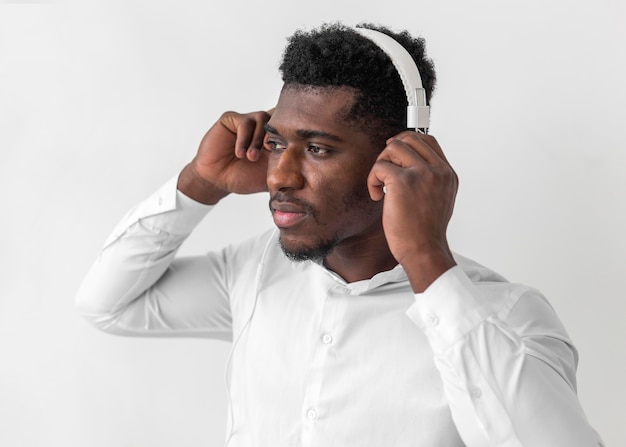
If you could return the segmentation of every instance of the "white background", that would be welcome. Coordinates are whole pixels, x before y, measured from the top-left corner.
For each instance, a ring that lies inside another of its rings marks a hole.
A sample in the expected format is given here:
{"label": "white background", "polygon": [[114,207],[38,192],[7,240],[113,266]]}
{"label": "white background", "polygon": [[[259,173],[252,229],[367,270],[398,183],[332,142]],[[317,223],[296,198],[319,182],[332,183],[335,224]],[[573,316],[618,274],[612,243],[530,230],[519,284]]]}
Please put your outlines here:
{"label": "white background", "polygon": [[[340,19],[348,24],[371,21],[425,36],[439,73],[431,133],[438,138],[462,180],[450,234],[453,248],[514,280],[538,287],[548,296],[580,349],[579,395],[590,420],[610,446],[622,446],[626,409],[626,330],[624,326],[626,277],[626,157],[624,147],[626,9],[622,0],[429,1],[365,0],[182,2],[146,0],[25,3],[0,1],[0,426],[0,445],[9,447],[220,446],[226,419],[223,370],[229,344],[203,340],[128,339],[101,334],[81,320],[73,308],[74,294],[107,235],[125,211],[177,172],[193,155],[203,133],[225,109],[245,111],[272,107],[281,85],[276,69],[287,37],[297,28]],[[270,227],[265,196],[228,198],[183,247],[183,254],[198,253],[236,241]]]}

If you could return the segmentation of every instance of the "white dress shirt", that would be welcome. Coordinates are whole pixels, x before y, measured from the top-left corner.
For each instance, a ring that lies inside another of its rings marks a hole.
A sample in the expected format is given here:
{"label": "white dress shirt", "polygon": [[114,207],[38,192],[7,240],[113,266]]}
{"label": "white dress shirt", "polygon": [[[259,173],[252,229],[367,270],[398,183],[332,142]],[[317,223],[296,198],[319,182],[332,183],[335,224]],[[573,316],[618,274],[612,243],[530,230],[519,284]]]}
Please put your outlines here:
{"label": "white dress shirt", "polygon": [[111,333],[141,336],[196,336],[234,341],[227,369],[230,414],[227,447],[448,447],[469,446],[590,447],[603,445],[589,424],[576,397],[575,370],[578,356],[566,332],[546,299],[536,289],[509,283],[496,273],[457,255],[458,265],[442,275],[422,294],[414,294],[401,266],[356,283],[346,283],[341,277],[313,262],[292,263],[283,255],[273,231],[245,243],[199,257],[175,258],[176,250],[212,207],[197,203],[176,190],[176,178],[171,181],[126,216],[108,240],[105,248],[81,286],[77,299],[78,308],[96,327]]}

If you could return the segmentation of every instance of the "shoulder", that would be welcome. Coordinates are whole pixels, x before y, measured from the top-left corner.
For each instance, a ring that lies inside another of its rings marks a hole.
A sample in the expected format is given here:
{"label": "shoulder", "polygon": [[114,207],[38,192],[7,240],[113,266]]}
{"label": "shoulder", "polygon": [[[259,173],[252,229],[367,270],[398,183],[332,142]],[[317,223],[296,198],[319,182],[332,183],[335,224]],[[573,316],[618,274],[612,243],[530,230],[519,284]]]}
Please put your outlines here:
{"label": "shoulder", "polygon": [[543,325],[556,330],[562,334],[566,333],[548,299],[536,288],[523,284],[508,281],[505,277],[483,265],[463,256],[455,254],[455,259],[462,270],[488,301],[500,319],[509,321],[517,325],[528,325],[531,320],[536,324]]}
{"label": "shoulder", "polygon": [[271,251],[271,247],[278,244],[277,230],[271,229],[240,242],[228,245],[223,251],[225,257],[227,261],[240,263],[249,262],[258,263]]}
{"label": "shoulder", "polygon": [[541,358],[548,363],[564,377],[575,387],[574,373],[578,359],[578,354],[565,328],[549,300],[538,289],[522,284],[509,282],[504,277],[488,268],[472,260],[459,255],[455,255],[458,264],[487,301],[498,319],[505,322],[516,334],[523,338],[528,354]]}
{"label": "shoulder", "polygon": [[293,269],[293,263],[285,256],[280,247],[279,238],[279,234],[277,229],[271,229],[266,231],[237,244],[232,244],[223,249],[220,255],[223,257],[222,261],[226,267],[230,281],[237,282],[243,279],[248,279],[253,275],[259,276],[262,272],[267,277],[267,271],[282,272]]}

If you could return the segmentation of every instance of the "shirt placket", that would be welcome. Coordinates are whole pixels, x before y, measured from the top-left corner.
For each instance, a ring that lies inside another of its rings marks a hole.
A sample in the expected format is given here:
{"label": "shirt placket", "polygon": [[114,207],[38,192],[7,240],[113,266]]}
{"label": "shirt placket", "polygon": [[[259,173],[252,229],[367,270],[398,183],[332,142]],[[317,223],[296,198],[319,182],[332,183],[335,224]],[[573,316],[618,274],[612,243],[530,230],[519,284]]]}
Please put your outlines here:
{"label": "shirt placket", "polygon": [[324,302],[312,354],[310,365],[305,383],[301,412],[302,424],[302,447],[308,447],[315,446],[316,435],[323,429],[326,419],[332,417],[327,408],[320,406],[320,394],[325,380],[330,372],[327,365],[328,359],[338,343],[341,343],[342,323],[346,308],[346,298],[351,292],[347,286],[340,284],[335,284],[328,292]]}

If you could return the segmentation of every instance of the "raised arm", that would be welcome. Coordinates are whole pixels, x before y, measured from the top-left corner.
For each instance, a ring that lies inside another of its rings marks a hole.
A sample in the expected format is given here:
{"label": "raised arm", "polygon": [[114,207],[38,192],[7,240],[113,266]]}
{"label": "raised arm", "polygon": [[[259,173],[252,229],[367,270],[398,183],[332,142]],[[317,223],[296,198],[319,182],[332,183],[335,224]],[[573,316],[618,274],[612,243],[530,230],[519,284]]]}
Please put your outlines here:
{"label": "raised arm", "polygon": [[577,399],[575,381],[576,353],[558,319],[545,299],[532,290],[491,281],[489,287],[478,287],[457,264],[448,246],[446,230],[452,211],[457,188],[457,177],[433,136],[404,132],[389,140],[371,171],[368,183],[373,200],[384,200],[383,222],[386,238],[394,256],[406,271],[415,294],[415,303],[406,313],[423,330],[429,341],[457,429],[467,446],[589,447],[602,445],[597,433],[591,428]]}
{"label": "raised arm", "polygon": [[242,114],[227,111],[205,135],[195,157],[180,174],[127,214],[108,239],[101,253],[81,285],[76,300],[79,311],[98,328],[115,334],[128,335],[204,336],[226,339],[230,338],[230,319],[227,252],[215,253],[197,257],[176,258],[177,250],[195,227],[218,201],[229,193],[252,193],[266,190],[266,156],[260,150],[264,133],[263,127],[270,115],[265,112]]}

